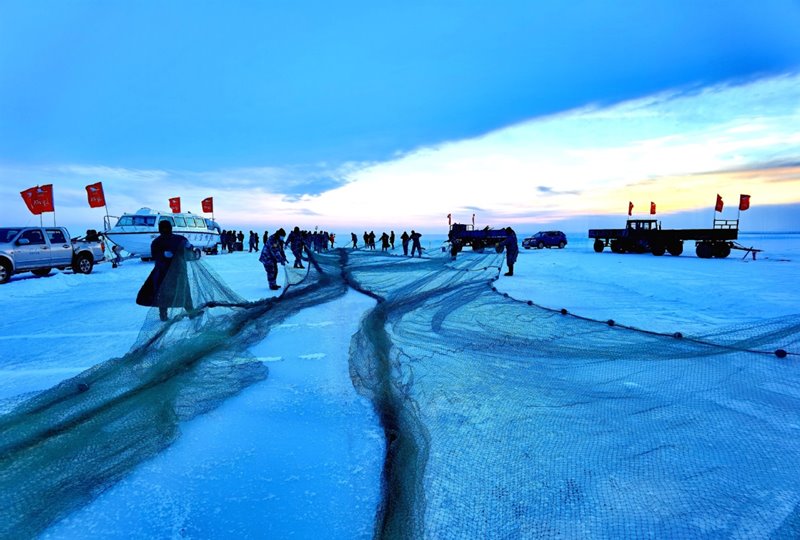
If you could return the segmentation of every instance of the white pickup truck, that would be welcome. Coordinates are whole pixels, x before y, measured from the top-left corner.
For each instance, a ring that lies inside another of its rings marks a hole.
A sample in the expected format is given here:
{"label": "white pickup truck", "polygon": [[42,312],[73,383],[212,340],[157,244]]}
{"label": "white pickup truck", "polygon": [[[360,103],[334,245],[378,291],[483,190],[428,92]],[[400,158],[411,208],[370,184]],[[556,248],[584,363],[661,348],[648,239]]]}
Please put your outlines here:
{"label": "white pickup truck", "polygon": [[99,241],[71,239],[66,228],[60,227],[1,227],[0,232],[0,284],[5,283],[15,274],[29,271],[38,276],[45,276],[54,268],[61,269],[70,268],[77,273],[90,274],[95,264],[104,260],[104,245]]}

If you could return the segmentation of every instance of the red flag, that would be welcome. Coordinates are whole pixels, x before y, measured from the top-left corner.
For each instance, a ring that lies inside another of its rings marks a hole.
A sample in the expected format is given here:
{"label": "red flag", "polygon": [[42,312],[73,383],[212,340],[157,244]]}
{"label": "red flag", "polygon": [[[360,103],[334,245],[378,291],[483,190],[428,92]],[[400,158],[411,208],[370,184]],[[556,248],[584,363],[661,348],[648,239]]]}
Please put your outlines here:
{"label": "red flag", "polygon": [[86,186],[87,193],[89,205],[92,208],[102,207],[106,205],[102,183],[103,182],[97,182],[97,183]]}
{"label": "red flag", "polygon": [[21,192],[22,197],[31,213],[35,215],[39,215],[44,212],[53,212],[54,208],[52,184],[30,188]]}
{"label": "red flag", "polygon": [[655,203],[651,201],[650,206],[650,213],[651,215],[655,215],[656,213],[656,205]]}
{"label": "red flag", "polygon": [[739,210],[742,211],[748,210],[750,206],[750,195],[741,194],[740,197]]}
{"label": "red flag", "polygon": [[448,220],[448,224],[450,227],[452,223],[451,222],[451,214],[449,214],[447,216]]}
{"label": "red flag", "polygon": [[205,213],[213,213],[213,197],[209,197],[207,198],[202,200],[201,203],[202,207],[202,211]]}
{"label": "red flag", "polygon": [[180,213],[181,209],[180,201],[180,197],[176,197],[174,198],[170,198],[169,201],[169,205],[173,213]]}
{"label": "red flag", "polygon": [[628,216],[630,216],[632,215],[632,211],[634,207],[633,203],[629,201]]}
{"label": "red flag", "polygon": [[718,194],[717,195],[715,210],[717,212],[722,212],[724,204],[723,201],[722,197]]}

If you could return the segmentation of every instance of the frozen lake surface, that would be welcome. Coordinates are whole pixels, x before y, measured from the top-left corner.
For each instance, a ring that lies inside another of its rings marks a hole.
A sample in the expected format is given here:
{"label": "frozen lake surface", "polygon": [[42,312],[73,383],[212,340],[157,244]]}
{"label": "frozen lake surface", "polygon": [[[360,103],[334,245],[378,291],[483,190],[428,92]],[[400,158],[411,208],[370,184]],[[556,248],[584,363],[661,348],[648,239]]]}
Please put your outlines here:
{"label": "frozen lake surface", "polygon": [[[352,289],[273,323],[240,354],[268,369],[266,379],[253,381],[201,414],[183,419],[170,442],[46,528],[3,531],[8,537],[43,532],[45,537],[329,537],[626,537],[679,536],[791,537],[800,531],[800,493],[795,476],[800,467],[800,400],[799,327],[800,235],[746,235],[739,241],[765,250],[755,259],[702,260],[688,254],[681,256],[594,254],[587,239],[571,236],[568,248],[522,251],[513,277],[496,280],[503,256],[465,252],[453,263],[431,238],[423,261],[358,251],[349,255],[343,268]],[[132,303],[151,266],[131,259],[117,270],[101,263],[90,276],[57,273],[45,279],[22,274],[1,288],[0,306],[9,316],[0,321],[0,409],[6,419],[39,393],[88,369],[123,357],[149,327],[148,310]],[[202,259],[242,298],[255,302],[270,297],[256,254],[238,253]],[[24,489],[7,485],[14,469],[38,443],[4,457],[0,480],[7,499],[2,519],[9,524],[26,512]],[[771,353],[780,347],[792,353],[782,361]],[[335,255],[327,255],[325,268],[338,268]],[[677,331],[688,339],[669,338]]]}

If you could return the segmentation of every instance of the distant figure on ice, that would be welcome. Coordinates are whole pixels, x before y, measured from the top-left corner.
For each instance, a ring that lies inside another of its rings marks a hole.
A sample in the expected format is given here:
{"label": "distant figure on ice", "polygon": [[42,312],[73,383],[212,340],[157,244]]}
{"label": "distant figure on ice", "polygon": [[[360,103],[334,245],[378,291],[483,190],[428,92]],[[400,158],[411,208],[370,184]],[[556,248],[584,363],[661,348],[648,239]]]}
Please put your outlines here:
{"label": "distant figure on ice", "polygon": [[421,233],[418,233],[413,230],[411,232],[410,238],[412,242],[411,257],[413,257],[416,249],[421,259],[422,252],[422,248],[420,242]]}
{"label": "distant figure on ice", "polygon": [[375,250],[375,244],[376,236],[374,232],[375,231],[370,231],[369,236],[368,234],[369,245],[369,249],[371,250]]}
{"label": "distant figure on ice", "polygon": [[363,237],[365,250],[366,249],[369,249],[369,236],[367,232],[368,231],[364,231]]}
{"label": "distant figure on ice", "polygon": [[136,303],[143,306],[158,307],[160,319],[164,321],[169,320],[167,311],[169,307],[183,307],[192,317],[194,313],[188,280],[188,273],[186,263],[187,258],[193,258],[192,247],[185,236],[172,234],[172,223],[167,220],[163,220],[158,223],[159,236],[155,238],[151,244],[151,251],[154,267],[150,274],[138,292]]}
{"label": "distant figure on ice", "polygon": [[329,235],[330,241],[330,246],[332,250],[334,248],[335,240],[335,235],[334,233],[330,233]]}
{"label": "distant figure on ice", "polygon": [[384,232],[383,232],[380,238],[381,244],[381,251],[387,251],[389,248],[389,236]]}
{"label": "distant figure on ice", "polygon": [[267,230],[265,230],[262,237],[262,241],[265,246],[268,242],[269,235]]}
{"label": "distant figure on ice", "polygon": [[248,238],[249,250],[248,252],[253,252],[255,248],[255,246],[257,235],[251,230],[250,229]]}
{"label": "distant figure on ice", "polygon": [[277,283],[278,268],[277,267],[278,263],[285,265],[287,259],[283,250],[283,240],[285,236],[285,230],[281,228],[268,238],[268,240],[264,245],[259,260],[264,266],[269,284],[270,290],[279,290],[281,287]]}
{"label": "distant figure on ice", "polygon": [[259,236],[257,232],[253,232],[254,247],[256,252],[260,251],[259,250]]}
{"label": "distant figure on ice", "polygon": [[357,249],[357,237],[356,233],[352,232],[351,233],[352,248],[355,249],[353,250]]}
{"label": "distant figure on ice", "polygon": [[410,237],[406,231],[404,231],[400,237],[402,242],[403,252],[404,256],[408,256],[408,246],[410,238]]}
{"label": "distant figure on ice", "polygon": [[503,275],[508,276],[513,276],[513,269],[519,253],[519,248],[516,235],[511,227],[507,227],[506,230],[508,234],[507,238],[502,243],[506,251],[506,262],[509,270]]}
{"label": "distant figure on ice", "polygon": [[302,264],[302,253],[304,245],[304,241],[303,236],[298,226],[296,226],[286,239],[291,251],[295,258],[293,268],[305,268]]}
{"label": "distant figure on ice", "polygon": [[391,249],[394,250],[395,248],[395,234],[393,230],[391,230],[389,238],[391,246]]}

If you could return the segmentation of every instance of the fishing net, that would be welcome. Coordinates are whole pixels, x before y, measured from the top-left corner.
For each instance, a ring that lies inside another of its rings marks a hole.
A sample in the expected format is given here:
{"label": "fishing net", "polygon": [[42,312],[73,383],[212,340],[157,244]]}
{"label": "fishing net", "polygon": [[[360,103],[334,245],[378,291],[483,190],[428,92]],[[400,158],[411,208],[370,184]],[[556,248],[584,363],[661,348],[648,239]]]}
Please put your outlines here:
{"label": "fishing net", "polygon": [[159,321],[158,308],[152,308],[132,349],[124,357],[111,359],[22,403],[0,418],[0,538],[31,538],[61,517],[91,500],[131,470],[137,464],[163,450],[179,436],[179,423],[216,407],[220,402],[268,375],[267,367],[246,351],[250,345],[262,341],[272,327],[302,309],[337,298],[346,292],[335,256],[308,265],[307,272],[287,271],[289,285],[279,297],[249,303],[238,296],[201,260],[187,262],[185,268],[172,265],[170,272],[181,272],[191,295],[194,310],[187,312],[182,308],[169,308],[169,321]]}
{"label": "fishing net", "polygon": [[505,538],[800,537],[800,367],[795,353],[779,359],[774,350],[798,351],[800,316],[776,319],[753,326],[732,327],[706,335],[663,334],[622,327],[610,321],[594,321],[512,299],[491,289],[503,256],[463,256],[456,262],[437,257],[423,261],[355,254],[345,270],[351,284],[381,300],[351,342],[351,369],[355,386],[374,401],[387,431],[388,453],[384,477],[386,493],[376,532],[385,538]]}
{"label": "fishing net", "polygon": [[313,257],[307,274],[290,274],[291,286],[278,298],[248,303],[232,292],[202,261],[189,261],[185,269],[192,309],[171,308],[164,323],[153,307],[134,347],[125,357],[112,359],[27,401],[0,418],[0,537],[30,537],[103,491],[143,460],[164,449],[179,436],[180,422],[212,408],[243,388],[268,376],[267,368],[246,352],[249,346],[264,339],[272,327],[304,308],[340,298],[350,286],[378,300],[350,342],[350,370],[355,387],[373,402],[386,433],[387,451],[382,482],[383,500],[376,513],[375,537],[391,538],[782,537],[800,537],[800,364],[800,315],[735,326],[700,335],[660,333],[582,317],[511,298],[494,290],[503,255],[462,254],[455,262],[443,254],[411,259],[384,254],[338,250]]}

